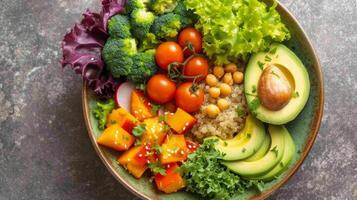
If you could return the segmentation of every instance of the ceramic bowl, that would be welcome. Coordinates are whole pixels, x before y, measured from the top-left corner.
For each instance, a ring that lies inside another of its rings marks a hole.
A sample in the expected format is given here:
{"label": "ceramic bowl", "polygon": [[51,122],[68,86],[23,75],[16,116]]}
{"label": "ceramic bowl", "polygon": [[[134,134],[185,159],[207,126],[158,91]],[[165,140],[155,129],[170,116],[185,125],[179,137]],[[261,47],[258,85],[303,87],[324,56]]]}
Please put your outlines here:
{"label": "ceramic bowl", "polygon": [[[320,63],[309,39],[297,21],[285,7],[279,4],[277,10],[281,15],[282,19],[291,32],[292,37],[289,41],[284,43],[286,45],[297,54],[308,70],[311,84],[310,96],[304,109],[295,120],[286,125],[292,135],[297,147],[297,151],[287,171],[273,181],[265,184],[264,191],[260,193],[256,191],[252,190],[233,198],[234,199],[253,199],[257,200],[264,199],[270,195],[290,179],[299,168],[309,152],[314,142],[319,129],[323,111],[324,100],[323,85],[323,80]],[[149,181],[149,176],[144,176],[144,178],[136,179],[116,162],[119,153],[98,145],[96,140],[102,132],[97,129],[97,123],[91,111],[95,105],[97,100],[84,81],[82,96],[84,116],[90,139],[97,153],[107,168],[116,179],[131,192],[142,199],[161,200],[190,200],[199,199],[199,196],[183,191],[171,194],[164,194],[157,191],[153,183]]]}

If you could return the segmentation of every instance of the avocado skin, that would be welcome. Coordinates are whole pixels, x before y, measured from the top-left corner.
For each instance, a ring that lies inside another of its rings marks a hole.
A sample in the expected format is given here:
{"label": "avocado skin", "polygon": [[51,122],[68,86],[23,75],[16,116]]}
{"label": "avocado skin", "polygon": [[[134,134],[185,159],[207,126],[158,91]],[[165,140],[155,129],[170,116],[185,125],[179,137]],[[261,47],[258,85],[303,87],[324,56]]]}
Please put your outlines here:
{"label": "avocado skin", "polygon": [[[269,48],[270,50],[275,49],[274,53],[270,52],[261,52],[253,55],[250,59],[245,71],[244,82],[245,95],[250,111],[256,115],[256,118],[266,123],[277,125],[282,125],[294,120],[303,109],[307,102],[310,92],[310,82],[308,73],[305,67],[299,58],[289,49],[284,45],[274,43]],[[253,106],[258,95],[258,91],[252,88],[258,88],[259,79],[262,74],[264,69],[271,65],[270,64],[281,66],[284,71],[288,72],[293,88],[293,95],[289,102],[282,108],[276,111],[270,110],[261,105]]]}

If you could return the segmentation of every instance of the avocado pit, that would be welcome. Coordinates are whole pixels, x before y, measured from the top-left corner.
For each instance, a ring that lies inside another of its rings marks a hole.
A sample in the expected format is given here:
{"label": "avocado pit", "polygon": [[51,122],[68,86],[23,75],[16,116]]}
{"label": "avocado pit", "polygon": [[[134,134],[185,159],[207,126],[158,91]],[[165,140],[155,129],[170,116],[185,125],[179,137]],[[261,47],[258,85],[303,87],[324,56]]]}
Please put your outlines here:
{"label": "avocado pit", "polygon": [[278,66],[272,64],[266,68],[265,68],[259,80],[258,87],[258,96],[262,105],[270,110],[276,111],[282,109],[290,100],[292,96],[292,87],[289,82],[286,76]]}

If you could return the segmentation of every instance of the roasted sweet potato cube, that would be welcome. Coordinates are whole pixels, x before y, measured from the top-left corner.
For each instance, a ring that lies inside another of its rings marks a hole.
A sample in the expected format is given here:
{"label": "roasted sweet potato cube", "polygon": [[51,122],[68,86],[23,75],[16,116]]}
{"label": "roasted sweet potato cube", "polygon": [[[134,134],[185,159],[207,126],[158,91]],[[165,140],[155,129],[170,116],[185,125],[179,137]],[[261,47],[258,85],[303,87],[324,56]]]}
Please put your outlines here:
{"label": "roasted sweet potato cube", "polygon": [[108,127],[114,124],[118,124],[125,130],[130,133],[131,133],[133,128],[138,122],[138,120],[126,110],[123,108],[119,108],[114,110],[108,115],[107,123],[106,126]]}
{"label": "roasted sweet potato cube", "polygon": [[187,159],[187,157],[188,151],[185,139],[183,135],[173,134],[169,134],[166,138],[163,144],[162,145],[162,151],[160,155],[159,154],[160,162],[163,164],[173,163],[183,161]]}
{"label": "roasted sweet potato cube", "polygon": [[158,144],[162,144],[165,139],[166,133],[165,126],[163,122],[159,122],[159,118],[157,117],[153,117],[155,118],[149,118],[144,120],[143,122],[145,125],[145,129],[146,129],[145,133],[141,136],[141,142],[144,144],[151,144],[153,145]]}
{"label": "roasted sweet potato cube", "polygon": [[110,126],[104,130],[102,134],[97,140],[98,144],[102,145],[115,150],[121,151],[129,149],[134,142],[135,140],[134,136],[133,136],[126,131],[117,124],[113,124],[115,125]]}
{"label": "roasted sweet potato cube", "polygon": [[150,103],[143,93],[137,90],[134,90],[131,95],[131,112],[138,120],[142,121],[145,119],[150,118],[155,116],[155,113],[153,113],[151,104]]}
{"label": "roasted sweet potato cube", "polygon": [[148,167],[147,164],[147,159],[145,155],[146,153],[145,146],[141,145],[143,146],[136,146],[123,153],[118,159],[118,162],[131,173],[134,177],[139,178],[142,176]]}
{"label": "roasted sweet potato cube", "polygon": [[174,163],[175,164],[170,164],[166,170],[166,175],[156,174],[155,177],[155,182],[158,189],[159,190],[166,193],[172,193],[177,191],[185,187],[185,182],[181,175],[177,170],[178,168],[178,164]]}
{"label": "roasted sweet potato cube", "polygon": [[179,134],[183,134],[190,130],[193,127],[197,120],[191,115],[185,111],[179,108],[178,108],[174,114],[172,115],[167,115],[167,119],[166,122],[170,127],[172,129],[177,133]]}

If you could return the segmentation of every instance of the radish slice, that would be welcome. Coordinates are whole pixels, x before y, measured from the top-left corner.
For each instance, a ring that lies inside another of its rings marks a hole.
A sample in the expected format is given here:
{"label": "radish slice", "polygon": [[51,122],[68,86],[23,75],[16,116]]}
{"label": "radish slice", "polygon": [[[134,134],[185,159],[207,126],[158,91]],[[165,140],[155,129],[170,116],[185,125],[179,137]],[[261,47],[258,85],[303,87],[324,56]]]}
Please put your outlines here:
{"label": "radish slice", "polygon": [[131,94],[135,89],[135,85],[132,83],[127,81],[127,82],[122,83],[117,89],[115,93],[115,101],[118,106],[127,110],[128,111],[130,111],[131,98]]}

